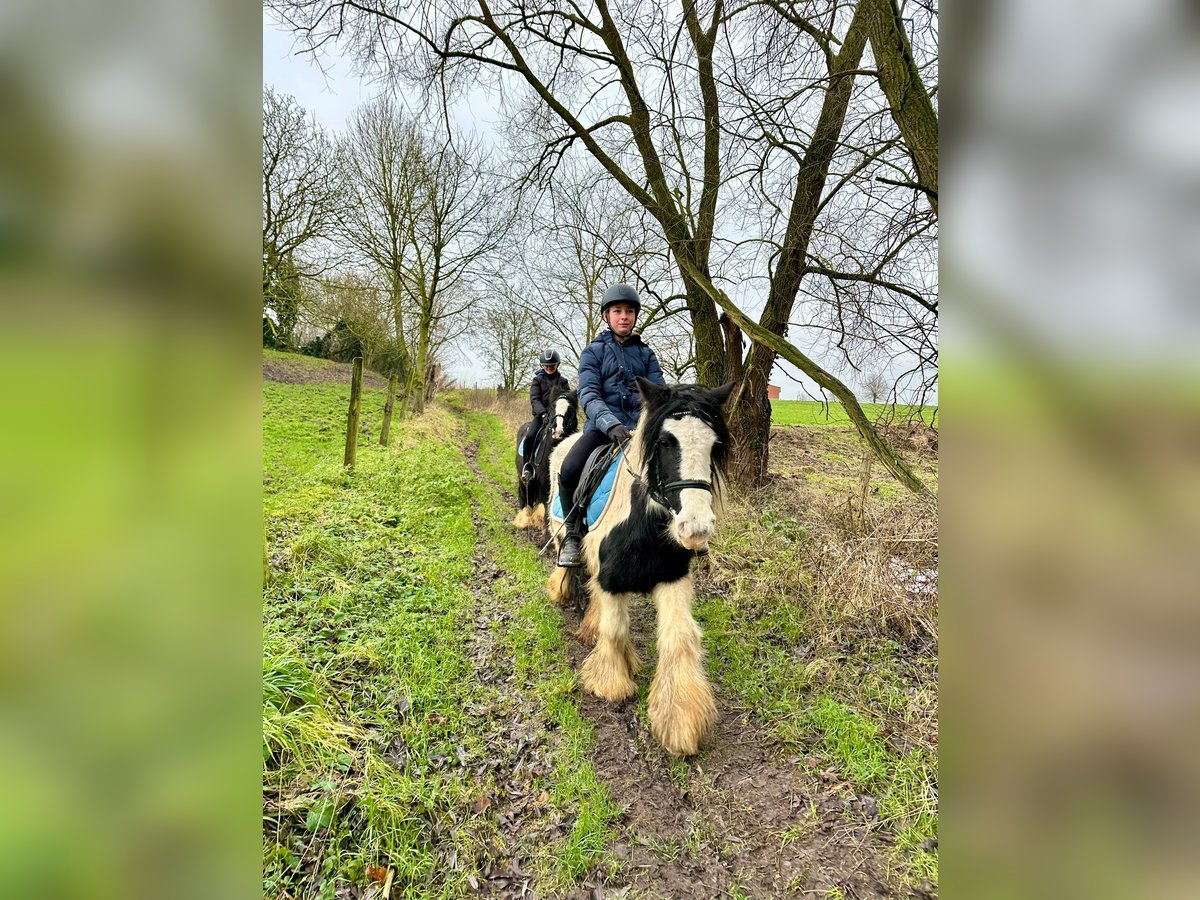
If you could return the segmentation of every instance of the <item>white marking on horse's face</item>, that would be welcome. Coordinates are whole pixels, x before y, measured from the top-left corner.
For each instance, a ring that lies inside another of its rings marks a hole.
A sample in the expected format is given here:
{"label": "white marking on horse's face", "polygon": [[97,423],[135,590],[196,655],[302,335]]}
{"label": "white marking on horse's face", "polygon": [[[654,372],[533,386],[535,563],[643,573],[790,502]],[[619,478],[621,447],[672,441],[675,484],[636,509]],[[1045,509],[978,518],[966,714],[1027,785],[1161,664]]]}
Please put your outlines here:
{"label": "white marking on horse's face", "polygon": [[[717,437],[713,429],[697,417],[690,416],[680,419],[667,419],[662,429],[675,437],[680,449],[680,479],[710,481],[712,452]],[[713,496],[709,491],[697,488],[685,488],[680,493],[680,511],[674,514],[670,527],[672,537],[683,547],[693,550],[704,549],[715,531],[716,519],[713,507]]]}
{"label": "white marking on horse's face", "polygon": [[555,404],[555,416],[554,427],[552,435],[555,440],[560,440],[563,436],[565,425],[565,417],[567,416],[570,406],[569,400],[565,398],[559,398]]}

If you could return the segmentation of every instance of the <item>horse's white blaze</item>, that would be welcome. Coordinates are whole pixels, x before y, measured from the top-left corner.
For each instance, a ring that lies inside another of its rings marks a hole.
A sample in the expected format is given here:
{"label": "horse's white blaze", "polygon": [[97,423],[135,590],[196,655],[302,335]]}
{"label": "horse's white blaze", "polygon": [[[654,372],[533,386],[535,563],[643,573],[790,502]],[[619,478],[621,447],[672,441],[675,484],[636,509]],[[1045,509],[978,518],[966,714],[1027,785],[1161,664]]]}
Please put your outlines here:
{"label": "horse's white blaze", "polygon": [[[698,417],[690,416],[681,419],[667,419],[662,429],[675,437],[680,447],[680,479],[710,481],[712,452],[716,439],[716,433]],[[696,488],[685,488],[680,493],[681,510],[674,515],[671,528],[675,538],[681,545],[689,549],[700,549],[704,547],[715,530],[716,519],[713,509],[713,497],[709,491]]]}
{"label": "horse's white blaze", "polygon": [[569,410],[569,401],[565,398],[560,398],[556,401],[555,408],[555,420],[553,432],[553,438],[557,440],[562,438],[565,424],[565,418]]}

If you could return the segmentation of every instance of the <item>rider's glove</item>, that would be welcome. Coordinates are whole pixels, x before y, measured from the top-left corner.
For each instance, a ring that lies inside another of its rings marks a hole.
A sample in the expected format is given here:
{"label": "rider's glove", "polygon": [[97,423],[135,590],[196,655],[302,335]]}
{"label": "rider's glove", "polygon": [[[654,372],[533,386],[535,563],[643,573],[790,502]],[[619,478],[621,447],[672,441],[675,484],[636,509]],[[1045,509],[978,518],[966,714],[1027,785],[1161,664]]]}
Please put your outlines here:
{"label": "rider's glove", "polygon": [[607,434],[610,439],[614,442],[623,444],[631,438],[632,432],[623,424],[619,423],[608,429]]}

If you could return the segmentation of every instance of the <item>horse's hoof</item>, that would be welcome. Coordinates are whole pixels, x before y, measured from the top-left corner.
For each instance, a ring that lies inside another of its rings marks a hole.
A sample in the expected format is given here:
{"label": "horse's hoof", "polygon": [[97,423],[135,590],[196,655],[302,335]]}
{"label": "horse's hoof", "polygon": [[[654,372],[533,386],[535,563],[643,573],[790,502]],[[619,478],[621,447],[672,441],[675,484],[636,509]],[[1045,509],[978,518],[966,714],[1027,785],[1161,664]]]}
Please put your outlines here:
{"label": "horse's hoof", "polygon": [[580,673],[580,681],[586,691],[607,701],[615,703],[623,701],[635,695],[637,691],[637,685],[630,676],[609,662],[600,660],[595,649],[585,661]]}
{"label": "horse's hoof", "polygon": [[669,701],[652,683],[648,704],[648,713],[652,735],[668,753],[674,756],[690,756],[696,754],[719,719],[711,688],[705,683],[686,687],[677,684]]}
{"label": "horse's hoof", "polygon": [[556,568],[551,574],[547,583],[547,592],[550,599],[558,605],[564,606],[571,600],[570,575],[569,569]]}

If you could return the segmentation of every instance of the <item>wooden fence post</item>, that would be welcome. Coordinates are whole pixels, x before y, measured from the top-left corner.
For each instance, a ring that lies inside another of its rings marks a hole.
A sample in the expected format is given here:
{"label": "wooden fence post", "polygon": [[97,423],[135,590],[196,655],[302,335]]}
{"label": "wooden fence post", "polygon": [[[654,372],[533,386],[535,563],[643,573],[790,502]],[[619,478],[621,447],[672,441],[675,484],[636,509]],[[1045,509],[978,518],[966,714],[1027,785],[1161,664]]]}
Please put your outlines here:
{"label": "wooden fence post", "polygon": [[353,468],[355,463],[357,440],[359,426],[363,357],[357,357],[353,359],[351,391],[347,422],[347,428],[344,465],[348,468]]}
{"label": "wooden fence post", "polygon": [[389,380],[387,396],[385,404],[383,421],[379,441],[380,445],[385,447],[388,446],[390,431],[390,427],[393,411],[398,380],[396,375],[392,374]]}

